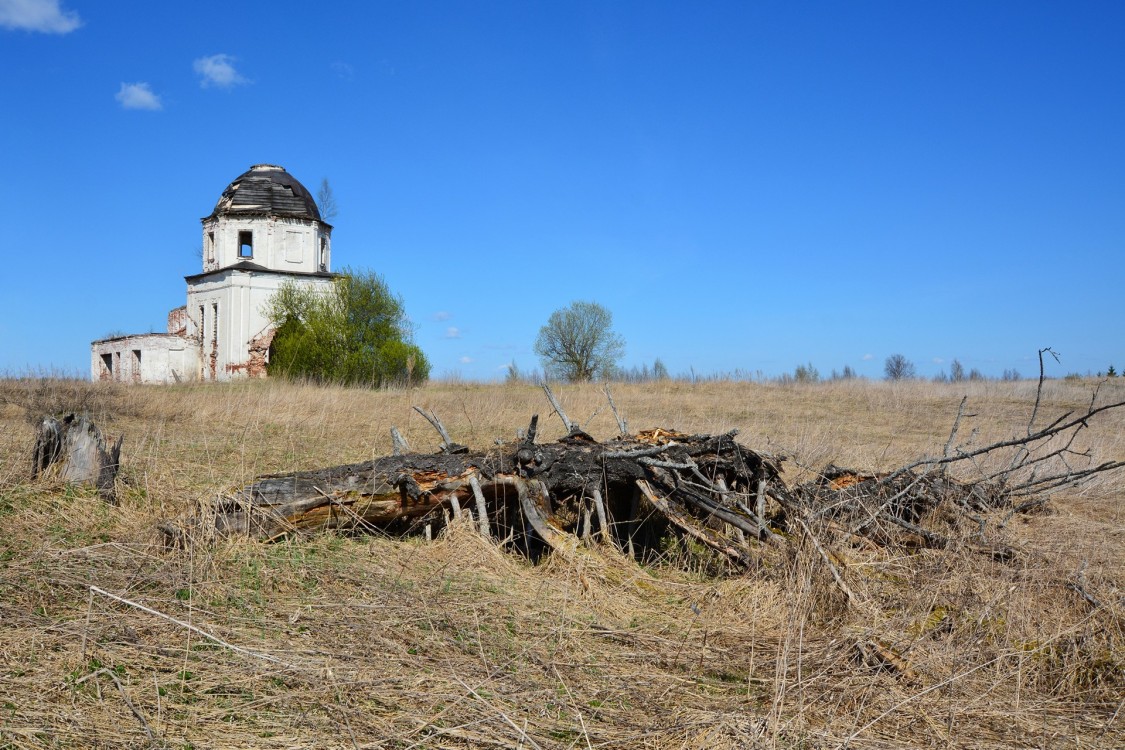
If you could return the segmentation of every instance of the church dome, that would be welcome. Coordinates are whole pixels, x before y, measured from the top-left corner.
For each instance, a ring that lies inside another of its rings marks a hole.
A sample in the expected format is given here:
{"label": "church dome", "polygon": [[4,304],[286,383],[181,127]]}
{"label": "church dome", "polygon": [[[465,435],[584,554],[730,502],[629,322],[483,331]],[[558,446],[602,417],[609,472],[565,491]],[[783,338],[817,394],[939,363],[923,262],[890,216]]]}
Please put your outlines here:
{"label": "church dome", "polygon": [[211,217],[237,215],[262,215],[281,216],[321,221],[320,213],[313,197],[307,189],[281,166],[266,164],[257,164],[231,182],[223,192],[212,213]]}

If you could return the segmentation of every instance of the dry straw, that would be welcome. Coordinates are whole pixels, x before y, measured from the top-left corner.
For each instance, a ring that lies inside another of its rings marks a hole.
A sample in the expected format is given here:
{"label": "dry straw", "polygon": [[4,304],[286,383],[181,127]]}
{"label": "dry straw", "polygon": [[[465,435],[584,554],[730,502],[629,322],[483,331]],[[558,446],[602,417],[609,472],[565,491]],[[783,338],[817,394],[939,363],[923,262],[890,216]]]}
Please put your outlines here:
{"label": "dry straw", "polygon": [[[3,381],[0,392],[0,747],[726,748],[1125,747],[1125,637],[1121,593],[1125,585],[1125,477],[1109,474],[1008,522],[999,539],[1017,553],[1002,560],[962,547],[891,554],[875,545],[765,552],[757,571],[733,577],[712,577],[687,548],[670,545],[663,560],[642,567],[618,551],[591,544],[534,565],[501,550],[463,523],[436,539],[328,535],[273,544],[206,540],[165,551],[155,525],[260,474],[367,460],[390,452],[393,423],[416,450],[436,449],[438,437],[412,407],[438,413],[455,441],[478,447],[511,437],[538,411],[543,441],[563,435],[535,387],[435,383],[423,389],[373,392],[267,382],[217,386],[106,388],[89,384]],[[962,396],[970,396],[961,435],[981,445],[1025,431],[1035,383],[841,383],[797,385],[669,382],[613,386],[614,402],[632,429],[660,426],[687,432],[721,433],[736,427],[749,447],[787,454],[790,481],[828,463],[874,470],[895,468],[921,455],[940,455]],[[32,432],[23,407],[76,401],[91,410],[109,434],[126,436],[118,507],[106,506],[91,492],[27,479]],[[619,431],[599,386],[556,388],[568,415],[601,440]],[[1081,435],[1083,444],[1104,460],[1125,460],[1125,417],[1112,412]],[[1049,381],[1039,418],[1087,407],[1090,384]],[[848,606],[821,559],[834,559],[856,601]],[[1122,400],[1124,388],[1104,385],[1100,399]]]}

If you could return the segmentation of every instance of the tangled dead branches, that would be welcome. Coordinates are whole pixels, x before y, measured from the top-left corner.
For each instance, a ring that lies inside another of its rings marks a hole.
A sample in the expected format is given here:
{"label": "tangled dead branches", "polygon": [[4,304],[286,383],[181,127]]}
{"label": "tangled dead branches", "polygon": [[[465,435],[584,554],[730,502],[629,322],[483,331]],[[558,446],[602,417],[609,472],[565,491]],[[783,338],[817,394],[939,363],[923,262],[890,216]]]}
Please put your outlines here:
{"label": "tangled dead branches", "polygon": [[1043,385],[1042,361],[1035,404],[1025,434],[977,447],[958,440],[967,402],[963,399],[942,455],[921,458],[893,471],[873,474],[829,465],[812,481],[791,487],[782,479],[782,459],[738,444],[734,432],[721,435],[690,435],[659,429],[626,434],[626,424],[609,398],[622,435],[600,444],[569,419],[548,387],[545,393],[569,433],[554,444],[536,443],[537,416],[517,440],[480,453],[453,442],[436,414],[421,412],[441,435],[442,448],[435,454],[412,453],[400,435],[395,435],[395,454],[364,463],[261,478],[250,485],[210,500],[191,521],[161,526],[172,543],[182,542],[191,530],[204,526],[222,535],[244,535],[269,540],[318,529],[379,530],[392,533],[433,533],[462,518],[471,519],[480,532],[535,559],[546,549],[564,549],[576,539],[602,540],[642,560],[654,555],[670,533],[709,550],[737,569],[754,565],[762,545],[791,545],[807,539],[842,591],[851,598],[832,545],[849,542],[892,548],[942,547],[965,543],[1004,560],[1012,554],[991,535],[1016,514],[1042,506],[1051,493],[1124,466],[1122,461],[1098,461],[1076,440],[1092,419],[1125,403],[1098,404],[1097,390],[1085,411],[1065,413],[1044,426],[1036,425]]}

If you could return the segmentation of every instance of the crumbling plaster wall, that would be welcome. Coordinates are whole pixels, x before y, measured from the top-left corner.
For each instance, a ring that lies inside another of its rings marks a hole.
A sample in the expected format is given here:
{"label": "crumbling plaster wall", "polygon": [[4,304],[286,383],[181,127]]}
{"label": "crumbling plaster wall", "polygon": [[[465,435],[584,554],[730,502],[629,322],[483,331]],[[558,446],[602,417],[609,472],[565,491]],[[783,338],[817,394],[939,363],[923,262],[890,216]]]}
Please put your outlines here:
{"label": "crumbling plaster wall", "polygon": [[[191,320],[188,328],[201,343],[202,353],[200,377],[205,380],[229,380],[241,377],[261,377],[265,375],[269,346],[274,332],[266,313],[269,300],[284,283],[292,278],[283,274],[225,269],[189,284],[187,313]],[[327,289],[333,281],[330,277],[306,276],[299,279],[301,284]]]}
{"label": "crumbling plaster wall", "polygon": [[[329,270],[331,234],[330,226],[317,222],[285,217],[263,216],[241,216],[236,218],[226,217],[204,219],[203,224],[204,272],[210,272],[246,261],[265,267],[288,273],[314,273]],[[241,256],[239,240],[241,232],[250,232],[254,241],[251,256]]]}
{"label": "crumbling plaster wall", "polygon": [[198,347],[192,339],[174,334],[140,334],[95,341],[91,347],[91,371],[97,380],[127,383],[165,383],[195,380],[198,374]]}

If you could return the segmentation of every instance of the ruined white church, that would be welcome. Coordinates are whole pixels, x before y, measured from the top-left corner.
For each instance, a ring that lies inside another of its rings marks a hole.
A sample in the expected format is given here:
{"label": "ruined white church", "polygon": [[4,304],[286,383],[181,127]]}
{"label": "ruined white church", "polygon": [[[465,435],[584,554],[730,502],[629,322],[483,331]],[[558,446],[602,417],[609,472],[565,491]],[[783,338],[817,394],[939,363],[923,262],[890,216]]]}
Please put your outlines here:
{"label": "ruined white church", "polygon": [[167,333],[118,336],[91,342],[91,372],[93,379],[135,383],[168,383],[198,380],[218,381],[265,376],[274,329],[265,314],[266,303],[286,280],[303,285],[328,287],[335,276],[331,271],[331,226],[323,220],[310,192],[281,166],[260,163],[230,182],[210,215],[202,219],[202,273],[186,276],[188,304],[169,311]]}

